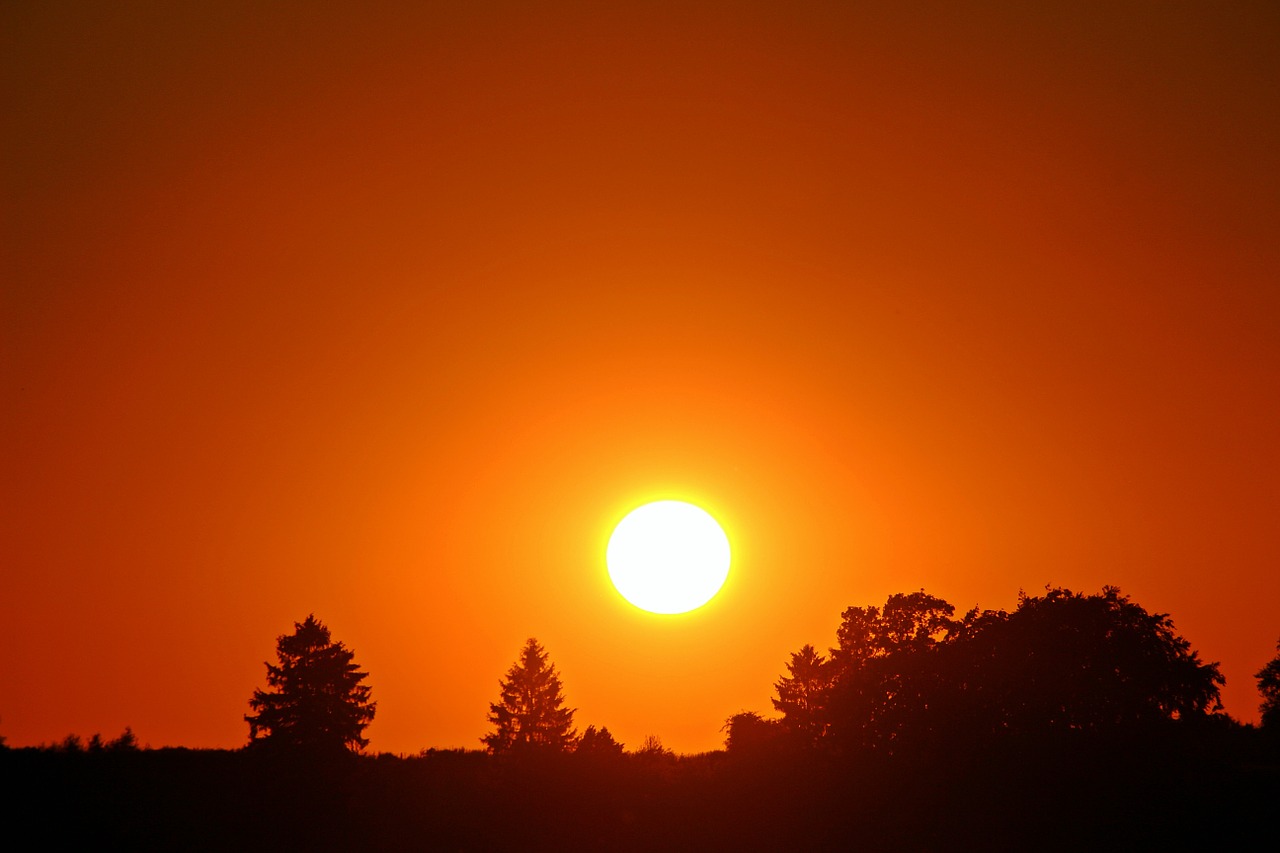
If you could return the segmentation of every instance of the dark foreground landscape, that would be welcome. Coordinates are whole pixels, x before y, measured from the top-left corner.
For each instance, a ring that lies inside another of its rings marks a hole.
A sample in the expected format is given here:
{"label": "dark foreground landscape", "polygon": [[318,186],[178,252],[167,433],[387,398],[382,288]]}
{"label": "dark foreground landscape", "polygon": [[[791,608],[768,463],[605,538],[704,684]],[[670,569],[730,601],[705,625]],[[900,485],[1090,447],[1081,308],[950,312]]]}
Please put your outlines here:
{"label": "dark foreground landscape", "polygon": [[0,750],[9,840],[59,849],[500,851],[805,850],[1274,850],[1280,840],[1280,654],[1258,673],[1262,725],[1242,724],[1221,711],[1218,665],[1202,661],[1165,614],[1151,613],[1111,587],[1090,595],[1058,589],[1020,597],[1015,611],[973,609],[957,618],[952,604],[923,592],[890,595],[884,605],[847,607],[828,655],[807,644],[794,654],[775,686],[774,717],[744,710],[726,721],[724,750],[677,757],[654,736],[629,752],[602,726],[577,730],[547,651],[531,637],[500,685],[483,751],[427,750],[417,756],[366,755],[363,732],[377,709],[353,654],[312,615],[277,640],[278,664],[267,664],[267,686],[249,700],[249,744],[239,750],[142,749],[129,729],[117,740],[68,738],[55,746]]}
{"label": "dark foreground landscape", "polygon": [[1087,736],[971,748],[960,742],[928,755],[846,758],[761,747],[691,756],[490,755],[482,752],[430,752],[409,759],[384,755],[310,761],[258,752],[173,749],[78,751],[27,748],[0,751],[0,766],[8,796],[7,844],[34,837],[46,848],[171,850],[897,850],[1262,849],[1276,840],[1275,808],[1280,801],[1280,748],[1262,731],[1230,723],[1195,730],[1177,726],[1139,738]]}

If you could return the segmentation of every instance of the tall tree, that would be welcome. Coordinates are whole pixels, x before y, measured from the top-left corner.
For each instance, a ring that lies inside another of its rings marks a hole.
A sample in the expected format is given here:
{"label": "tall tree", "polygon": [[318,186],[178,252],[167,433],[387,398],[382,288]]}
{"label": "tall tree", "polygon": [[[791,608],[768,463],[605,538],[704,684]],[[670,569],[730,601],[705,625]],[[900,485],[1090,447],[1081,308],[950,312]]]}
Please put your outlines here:
{"label": "tall tree", "polygon": [[1176,634],[1168,614],[1150,613],[1114,587],[1104,587],[1101,594],[1087,595],[1060,588],[1048,589],[1043,596],[1020,595],[1018,607],[1013,613],[988,612],[972,620],[972,635],[947,662],[947,674],[953,678],[957,670],[967,672],[969,692],[983,712],[1003,729],[1052,728],[1088,730],[1202,716],[1219,710],[1222,679],[1216,663],[1202,662],[1187,640]]}
{"label": "tall tree", "polygon": [[830,689],[835,672],[832,662],[827,659],[810,644],[806,644],[797,652],[793,653],[787,666],[789,673],[774,684],[778,697],[772,701],[776,709],[783,714],[782,723],[783,727],[809,741],[817,742],[825,732],[827,725],[827,707]]}
{"label": "tall tree", "polygon": [[961,624],[952,618],[956,608],[948,602],[923,591],[890,595],[883,606],[850,607],[844,611],[837,633],[838,646],[831,650],[832,685],[828,692],[825,734],[833,738],[837,749],[895,746],[907,732],[919,732],[922,728],[916,717],[921,709],[931,704],[925,697],[936,681],[931,672],[936,651],[955,639]]}
{"label": "tall tree", "polygon": [[1090,596],[1052,588],[1042,596],[1021,595],[1016,611],[972,611],[955,621],[951,604],[923,593],[891,596],[884,608],[854,607],[845,611],[833,657],[837,668],[827,708],[827,736],[837,749],[880,748],[892,751],[910,744],[927,749],[937,744],[1011,732],[1093,731],[1142,726],[1211,714],[1220,709],[1219,687],[1224,682],[1216,664],[1202,662],[1187,640],[1177,635],[1167,614],[1150,613],[1110,586]]}
{"label": "tall tree", "polygon": [[566,751],[574,748],[576,737],[572,727],[574,710],[563,707],[562,683],[545,650],[535,638],[529,638],[518,659],[500,683],[500,700],[490,705],[489,721],[495,726],[495,730],[481,739],[493,753],[502,753],[532,748]]}
{"label": "tall tree", "polygon": [[1278,654],[1256,674],[1259,690],[1263,698],[1260,708],[1262,726],[1269,728],[1280,728],[1280,641],[1277,645]]}
{"label": "tall tree", "polygon": [[370,687],[362,683],[367,676],[352,660],[354,654],[341,643],[332,641],[329,629],[311,614],[303,623],[295,623],[295,633],[277,637],[277,665],[266,663],[268,690],[256,690],[249,704],[255,713],[244,716],[250,727],[249,743],[319,752],[359,751],[369,743],[362,733],[374,716],[376,704],[370,700]]}

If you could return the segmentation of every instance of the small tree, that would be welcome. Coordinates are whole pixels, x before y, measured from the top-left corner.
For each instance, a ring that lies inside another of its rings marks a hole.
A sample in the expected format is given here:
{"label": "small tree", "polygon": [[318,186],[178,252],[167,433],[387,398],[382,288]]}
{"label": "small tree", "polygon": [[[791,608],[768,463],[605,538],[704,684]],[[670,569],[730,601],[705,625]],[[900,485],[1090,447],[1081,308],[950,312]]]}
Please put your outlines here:
{"label": "small tree", "polygon": [[572,727],[574,709],[564,708],[561,681],[545,650],[533,637],[526,642],[518,660],[500,683],[501,694],[498,703],[491,703],[489,719],[496,729],[481,739],[492,753],[502,753],[531,748],[565,751],[571,750],[577,741]]}
{"label": "small tree", "polygon": [[742,711],[727,719],[721,730],[726,732],[725,747],[730,754],[745,755],[755,755],[766,754],[777,747],[781,741],[784,731],[777,720],[767,719],[752,711]]}
{"label": "small tree", "polygon": [[575,753],[586,756],[613,757],[622,755],[624,751],[624,745],[616,740],[606,726],[598,729],[593,725],[589,725],[583,732],[577,743]]}
{"label": "small tree", "polygon": [[116,752],[133,752],[139,750],[138,741],[130,726],[126,726],[121,735],[114,740],[109,741],[105,744],[105,748],[109,751]]}
{"label": "small tree", "polygon": [[634,755],[644,761],[655,762],[672,760],[676,757],[674,752],[664,746],[659,735],[648,735],[639,749],[635,750]]}
{"label": "small tree", "polygon": [[1263,701],[1260,707],[1262,725],[1268,729],[1280,728],[1280,641],[1277,645],[1278,654],[1255,675]]}
{"label": "small tree", "polygon": [[244,716],[250,727],[250,745],[259,744],[318,752],[360,751],[368,742],[361,733],[374,717],[376,703],[370,701],[370,688],[360,683],[368,676],[352,662],[353,653],[341,643],[332,642],[329,629],[310,614],[303,623],[295,623],[295,633],[277,637],[278,665],[266,664],[269,691],[256,690],[249,704],[255,713]]}
{"label": "small tree", "polygon": [[54,751],[70,753],[79,753],[85,751],[85,746],[79,735],[73,733],[67,735],[61,742],[53,746]]}

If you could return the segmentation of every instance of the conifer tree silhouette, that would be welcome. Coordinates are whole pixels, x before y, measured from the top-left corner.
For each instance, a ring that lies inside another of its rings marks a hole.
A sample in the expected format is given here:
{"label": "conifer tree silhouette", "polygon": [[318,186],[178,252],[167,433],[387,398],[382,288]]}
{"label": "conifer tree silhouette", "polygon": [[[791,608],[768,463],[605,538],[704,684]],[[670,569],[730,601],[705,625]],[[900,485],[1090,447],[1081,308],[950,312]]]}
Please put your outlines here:
{"label": "conifer tree silhouette", "polygon": [[500,683],[501,695],[498,703],[491,703],[489,719],[496,729],[481,739],[492,753],[502,753],[533,748],[561,751],[571,750],[577,739],[572,727],[574,710],[563,707],[562,684],[554,666],[549,663],[547,652],[533,637],[526,642],[518,660]]}
{"label": "conifer tree silhouette", "polygon": [[361,733],[374,717],[376,703],[370,701],[370,687],[361,683],[367,676],[352,660],[354,654],[339,642],[332,642],[329,629],[311,614],[303,623],[295,623],[294,634],[277,637],[278,665],[266,664],[269,690],[256,690],[249,704],[255,713],[244,716],[250,727],[250,744],[320,752],[360,751],[368,742]]}
{"label": "conifer tree silhouette", "polygon": [[825,732],[828,700],[832,684],[837,671],[834,665],[810,644],[806,644],[797,652],[793,653],[787,667],[789,675],[781,678],[774,685],[778,697],[772,700],[775,709],[783,714],[782,723],[784,728],[815,744]]}

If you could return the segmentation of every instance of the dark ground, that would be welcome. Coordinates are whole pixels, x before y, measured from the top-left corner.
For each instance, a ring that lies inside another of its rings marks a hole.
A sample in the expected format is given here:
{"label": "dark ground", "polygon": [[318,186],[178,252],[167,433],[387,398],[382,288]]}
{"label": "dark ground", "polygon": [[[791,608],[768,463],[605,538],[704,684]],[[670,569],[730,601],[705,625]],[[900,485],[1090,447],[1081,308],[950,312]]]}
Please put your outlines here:
{"label": "dark ground", "polygon": [[1276,809],[1280,804],[1280,744],[1257,729],[1236,726],[1147,738],[1088,737],[967,747],[913,756],[834,756],[788,752],[716,753],[687,757],[550,755],[500,758],[476,752],[432,752],[416,757],[371,756],[329,762],[243,751],[167,749],[90,752],[47,749],[0,749],[0,776],[6,791],[6,849],[21,849],[18,839],[34,836],[46,848],[160,850],[620,850],[1207,850],[1268,849],[1277,841]]}

